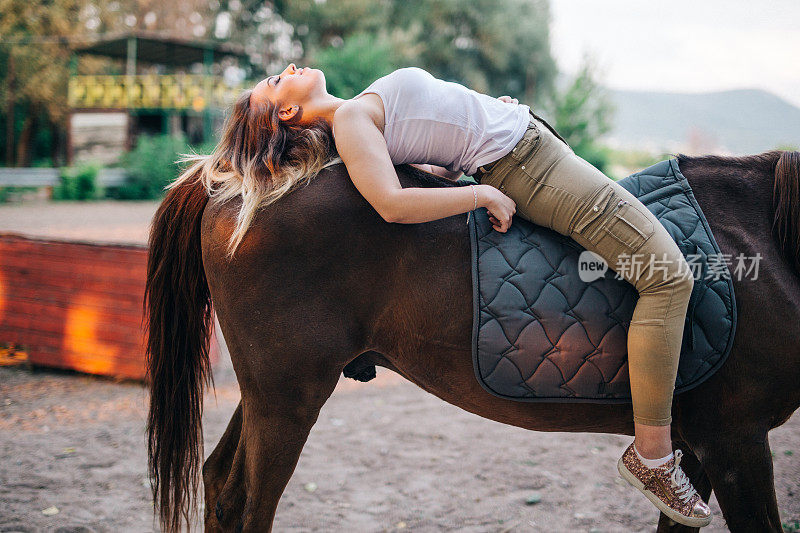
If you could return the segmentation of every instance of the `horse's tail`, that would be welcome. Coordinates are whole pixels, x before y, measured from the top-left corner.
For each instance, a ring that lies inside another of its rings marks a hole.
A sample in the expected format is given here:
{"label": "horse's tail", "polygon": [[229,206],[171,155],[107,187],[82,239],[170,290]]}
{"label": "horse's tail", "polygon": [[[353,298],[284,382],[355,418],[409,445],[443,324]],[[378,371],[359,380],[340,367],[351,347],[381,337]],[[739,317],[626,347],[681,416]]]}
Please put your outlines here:
{"label": "horse's tail", "polygon": [[146,337],[147,377],[151,391],[147,426],[148,464],[155,511],[159,517],[161,529],[168,532],[180,531],[182,518],[188,524],[197,513],[196,493],[199,487],[200,466],[203,455],[202,428],[202,406],[204,387],[213,385],[209,357],[209,336],[213,321],[210,294],[202,262],[200,224],[208,196],[203,186],[197,179],[189,179],[169,191],[154,216],[150,230],[144,308]]}
{"label": "horse's tail", "polygon": [[784,151],[780,156],[776,165],[773,198],[774,211],[773,228],[773,233],[778,242],[780,249],[797,273],[800,275],[800,151]]}

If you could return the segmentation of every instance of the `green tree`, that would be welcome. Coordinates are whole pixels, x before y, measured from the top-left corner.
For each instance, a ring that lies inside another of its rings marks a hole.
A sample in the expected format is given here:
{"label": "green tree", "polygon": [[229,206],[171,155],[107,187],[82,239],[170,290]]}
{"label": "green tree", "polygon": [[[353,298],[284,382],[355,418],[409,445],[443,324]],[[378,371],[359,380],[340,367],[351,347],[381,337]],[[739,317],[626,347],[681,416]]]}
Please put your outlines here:
{"label": "green tree", "polygon": [[114,194],[118,199],[156,199],[163,196],[165,186],[180,174],[181,167],[176,161],[181,153],[187,153],[189,148],[184,136],[163,135],[155,136],[142,135],[138,138],[135,148],[123,157],[123,163],[127,171],[127,177],[125,183],[118,187]]}
{"label": "green tree", "polygon": [[418,57],[419,64],[441,78],[460,82],[480,92],[498,96],[502,94],[512,95],[528,105],[551,93],[557,69],[550,52],[549,31],[550,13],[548,0],[453,0],[437,1],[420,2],[420,9],[415,13],[409,8],[409,3],[397,2],[393,4],[395,11],[391,16],[414,31],[416,39],[423,45]]}
{"label": "green tree", "polygon": [[314,0],[274,1],[275,12],[295,27],[295,36],[302,44],[303,54],[299,62],[315,64],[321,57],[327,60],[354,35],[366,33],[374,36],[377,46],[386,43],[394,52],[387,61],[395,66],[416,65],[425,68],[438,77],[464,84],[478,91],[498,96],[502,94],[512,95],[524,103],[531,103],[552,92],[556,69],[549,47],[549,5],[547,0],[428,0],[375,2],[371,0],[348,0],[321,2]]}
{"label": "green tree", "polygon": [[353,97],[374,80],[392,71],[397,64],[388,42],[378,37],[364,33],[350,35],[340,47],[329,47],[321,51],[318,55],[315,62],[317,66],[325,72],[327,91],[338,97],[348,99]]}
{"label": "green tree", "polygon": [[4,148],[6,165],[27,166],[31,164],[30,146],[40,127],[53,128],[62,123],[66,115],[66,87],[69,58],[68,38],[82,33],[81,10],[86,0],[0,0],[0,87],[0,98],[6,123]]}
{"label": "green tree", "polygon": [[[343,39],[353,34],[362,33],[376,34],[387,26],[390,9],[399,0],[390,0],[386,2],[376,2],[372,0],[346,0],[328,1],[306,0],[277,0],[272,2],[275,12],[284,20],[292,25],[294,36],[302,46],[303,59],[314,57],[319,51],[330,46],[339,46]],[[417,0],[409,4],[419,4]]]}
{"label": "green tree", "polygon": [[556,91],[545,107],[552,118],[552,125],[568,142],[575,152],[604,172],[608,164],[608,153],[598,142],[599,138],[611,129],[611,117],[614,111],[613,106],[606,92],[596,81],[596,67],[589,56],[585,55],[578,73],[567,87],[562,91]]}

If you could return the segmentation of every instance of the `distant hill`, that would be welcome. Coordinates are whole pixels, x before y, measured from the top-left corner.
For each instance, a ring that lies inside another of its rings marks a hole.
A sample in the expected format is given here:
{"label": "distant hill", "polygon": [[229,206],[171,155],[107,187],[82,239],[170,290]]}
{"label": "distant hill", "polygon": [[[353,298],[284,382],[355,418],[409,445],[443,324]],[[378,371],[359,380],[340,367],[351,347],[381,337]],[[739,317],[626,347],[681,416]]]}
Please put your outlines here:
{"label": "distant hill", "polygon": [[800,109],[768,91],[753,89],[732,90],[708,93],[664,93],[608,89],[609,97],[616,107],[612,131],[607,134],[606,143],[618,148],[691,153],[710,152],[736,154],[758,153],[782,145],[800,146]]}

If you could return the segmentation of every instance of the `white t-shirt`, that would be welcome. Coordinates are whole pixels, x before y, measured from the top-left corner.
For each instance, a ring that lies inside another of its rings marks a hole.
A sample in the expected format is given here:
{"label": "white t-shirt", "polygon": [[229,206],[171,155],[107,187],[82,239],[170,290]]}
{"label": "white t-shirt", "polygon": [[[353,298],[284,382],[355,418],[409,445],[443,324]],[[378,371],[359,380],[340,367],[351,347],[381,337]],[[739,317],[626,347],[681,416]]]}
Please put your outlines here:
{"label": "white t-shirt", "polygon": [[511,151],[524,134],[530,119],[529,106],[522,104],[504,103],[496,98],[475,91],[457,83],[437,79],[422,68],[406,66],[376,80],[355,97],[368,93],[376,93],[383,100],[385,119],[384,136],[393,165],[408,163],[431,164],[444,167],[452,171],[460,170],[467,175],[472,176],[478,167],[498,159]]}

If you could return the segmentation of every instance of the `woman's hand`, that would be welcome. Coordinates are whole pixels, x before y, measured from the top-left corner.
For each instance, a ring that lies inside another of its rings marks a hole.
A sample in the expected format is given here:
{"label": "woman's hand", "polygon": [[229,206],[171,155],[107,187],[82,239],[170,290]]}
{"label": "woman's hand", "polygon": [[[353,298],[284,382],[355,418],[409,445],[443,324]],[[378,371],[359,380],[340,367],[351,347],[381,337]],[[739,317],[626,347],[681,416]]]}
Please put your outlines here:
{"label": "woman's hand", "polygon": [[489,219],[493,226],[493,228],[499,232],[505,233],[511,225],[512,221],[512,217],[516,210],[516,205],[513,199],[509,197],[496,188],[486,184],[475,185],[478,189],[478,206],[487,208]]}
{"label": "woman's hand", "polygon": [[498,99],[506,103],[510,103],[519,104],[518,100],[509,96],[502,96],[498,98]]}

